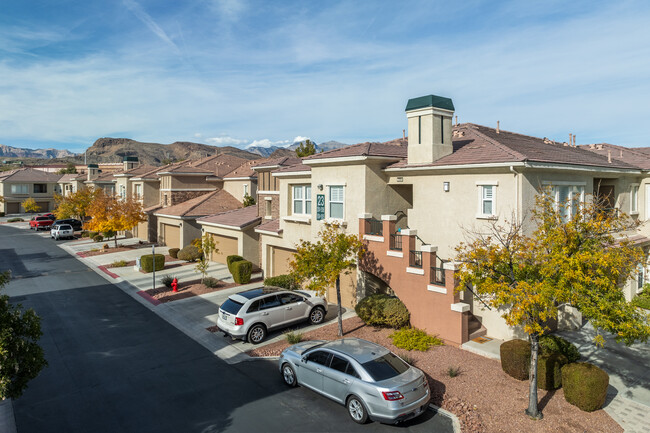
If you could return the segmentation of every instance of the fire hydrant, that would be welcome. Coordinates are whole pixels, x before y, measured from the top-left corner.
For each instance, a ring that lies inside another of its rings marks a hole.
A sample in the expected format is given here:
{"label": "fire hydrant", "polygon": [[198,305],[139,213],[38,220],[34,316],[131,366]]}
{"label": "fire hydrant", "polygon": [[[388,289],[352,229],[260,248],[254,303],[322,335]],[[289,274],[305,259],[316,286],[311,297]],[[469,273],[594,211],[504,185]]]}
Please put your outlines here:
{"label": "fire hydrant", "polygon": [[174,278],[171,284],[171,289],[172,287],[173,292],[177,292],[178,290],[177,291],[178,286],[178,282],[177,278]]}

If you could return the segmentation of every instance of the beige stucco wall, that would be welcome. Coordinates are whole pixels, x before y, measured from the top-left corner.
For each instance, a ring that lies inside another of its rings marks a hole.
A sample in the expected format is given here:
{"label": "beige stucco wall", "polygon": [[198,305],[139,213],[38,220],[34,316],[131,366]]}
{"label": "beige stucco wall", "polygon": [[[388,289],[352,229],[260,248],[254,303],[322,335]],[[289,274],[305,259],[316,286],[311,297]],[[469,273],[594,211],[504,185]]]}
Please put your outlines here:
{"label": "beige stucco wall", "polygon": [[252,197],[256,197],[257,191],[256,187],[256,183],[250,179],[246,180],[234,180],[226,179],[223,183],[223,189],[229,193],[234,197],[240,201],[243,201],[244,195],[244,185],[248,185],[248,194]]}
{"label": "beige stucco wall", "polygon": [[158,215],[157,222],[159,241],[162,234],[162,225],[165,224],[176,226],[181,228],[180,233],[180,248],[189,245],[192,240],[201,236],[201,227],[193,220],[182,220]]}
{"label": "beige stucco wall", "polygon": [[253,227],[246,228],[242,230],[214,226],[206,224],[200,225],[205,232],[217,235],[229,237],[237,239],[238,247],[237,254],[243,257],[257,266],[259,262],[259,250],[258,245],[259,235],[255,232]]}
{"label": "beige stucco wall", "polygon": [[[168,176],[171,177],[171,184],[170,188],[175,189],[187,189],[194,188],[201,189],[212,190],[215,188],[207,183],[205,175],[195,176],[181,175]],[[168,177],[167,175],[162,177]]]}

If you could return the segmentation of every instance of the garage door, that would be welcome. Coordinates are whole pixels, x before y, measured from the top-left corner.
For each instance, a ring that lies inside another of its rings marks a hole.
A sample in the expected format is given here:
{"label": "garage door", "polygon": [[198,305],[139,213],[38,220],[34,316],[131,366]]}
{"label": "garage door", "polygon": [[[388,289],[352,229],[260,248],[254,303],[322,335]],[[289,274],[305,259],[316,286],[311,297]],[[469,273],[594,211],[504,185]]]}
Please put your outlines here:
{"label": "garage door", "polygon": [[5,204],[6,208],[5,214],[16,214],[20,213],[20,203],[16,202],[8,202]]}
{"label": "garage door", "polygon": [[134,231],[134,236],[142,240],[147,241],[149,240],[148,231],[148,222],[144,221],[146,222],[142,222],[138,223]]}
{"label": "garage door", "polygon": [[289,263],[293,258],[295,251],[276,247],[271,247],[272,261],[272,267],[271,272],[273,276],[281,275],[289,273],[290,271]]}
{"label": "garage door", "polygon": [[36,204],[39,208],[38,212],[46,212],[50,210],[49,207],[49,202],[45,201],[43,202],[36,202]]}
{"label": "garage door", "polygon": [[166,246],[170,248],[180,248],[180,227],[175,226],[166,224],[162,224],[163,237],[163,241]]}
{"label": "garage door", "polygon": [[220,263],[226,263],[227,256],[232,255],[238,255],[238,239],[219,235],[212,235],[213,241],[214,239],[216,249],[218,249],[218,252],[213,252],[211,260]]}

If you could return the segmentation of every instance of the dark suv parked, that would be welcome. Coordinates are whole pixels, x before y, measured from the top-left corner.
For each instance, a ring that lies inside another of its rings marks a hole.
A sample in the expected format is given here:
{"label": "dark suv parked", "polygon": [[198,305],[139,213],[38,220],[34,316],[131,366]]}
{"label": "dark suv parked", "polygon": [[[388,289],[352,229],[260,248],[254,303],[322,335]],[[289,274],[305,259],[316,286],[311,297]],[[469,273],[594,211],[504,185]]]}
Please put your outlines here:
{"label": "dark suv parked", "polygon": [[58,220],[54,221],[53,225],[62,225],[64,224],[71,225],[74,231],[82,230],[82,222],[78,220],[74,219],[60,219],[62,220]]}

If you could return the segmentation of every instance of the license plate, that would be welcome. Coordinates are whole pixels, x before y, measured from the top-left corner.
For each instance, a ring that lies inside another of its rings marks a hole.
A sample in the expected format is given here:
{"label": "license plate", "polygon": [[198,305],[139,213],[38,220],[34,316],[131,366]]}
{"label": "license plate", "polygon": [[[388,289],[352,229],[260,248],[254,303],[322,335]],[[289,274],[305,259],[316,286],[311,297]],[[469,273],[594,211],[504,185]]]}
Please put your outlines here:
{"label": "license plate", "polygon": [[222,314],[222,319],[226,321],[228,320],[229,315],[227,314]]}

